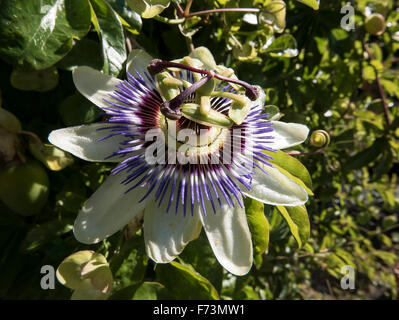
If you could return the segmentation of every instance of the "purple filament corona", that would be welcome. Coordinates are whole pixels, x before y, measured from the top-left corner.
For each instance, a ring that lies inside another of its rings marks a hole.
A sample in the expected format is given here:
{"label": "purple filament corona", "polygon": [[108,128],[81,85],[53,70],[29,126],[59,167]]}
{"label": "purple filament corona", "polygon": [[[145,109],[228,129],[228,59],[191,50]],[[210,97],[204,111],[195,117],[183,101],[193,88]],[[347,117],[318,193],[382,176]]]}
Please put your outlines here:
{"label": "purple filament corona", "polygon": [[[210,205],[216,214],[216,206],[221,206],[223,202],[232,207],[236,198],[239,205],[243,207],[242,200],[243,192],[250,190],[255,166],[264,171],[259,164],[272,165],[267,161],[272,158],[265,154],[263,150],[276,151],[267,146],[273,140],[272,133],[273,129],[271,121],[264,119],[268,116],[263,112],[263,105],[254,105],[244,122],[240,125],[234,125],[228,129],[222,129],[228,131],[224,138],[223,146],[231,146],[233,141],[239,139],[239,147],[230,153],[231,160],[227,163],[220,162],[215,164],[210,161],[211,156],[215,156],[221,159],[223,155],[223,148],[219,148],[211,154],[201,154],[200,157],[210,160],[190,164],[168,163],[167,158],[165,163],[150,164],[146,161],[145,150],[154,142],[145,140],[146,133],[150,130],[160,127],[162,99],[156,87],[154,78],[146,73],[140,75],[137,71],[135,77],[129,73],[127,80],[120,82],[108,99],[104,99],[109,106],[104,108],[107,115],[104,127],[100,129],[108,132],[100,141],[119,135],[125,139],[119,145],[119,150],[106,157],[121,159],[119,165],[111,173],[115,175],[124,172],[125,178],[122,182],[126,187],[126,193],[141,187],[146,188],[145,196],[141,197],[140,202],[150,197],[160,206],[164,203],[167,212],[173,210],[176,214],[180,205],[185,216],[188,210],[193,214],[195,206],[200,206],[203,213],[207,214],[206,206]],[[223,97],[212,97],[211,102],[211,108],[227,116],[232,100]],[[176,123],[180,128],[193,128],[197,133],[201,129],[207,129],[207,126],[200,125],[182,116]],[[179,73],[181,78],[192,83],[194,80],[191,71],[184,70]],[[218,90],[236,92],[228,85],[224,87],[219,86]],[[190,102],[195,101],[195,91],[186,99]],[[236,136],[237,128],[240,135]]]}

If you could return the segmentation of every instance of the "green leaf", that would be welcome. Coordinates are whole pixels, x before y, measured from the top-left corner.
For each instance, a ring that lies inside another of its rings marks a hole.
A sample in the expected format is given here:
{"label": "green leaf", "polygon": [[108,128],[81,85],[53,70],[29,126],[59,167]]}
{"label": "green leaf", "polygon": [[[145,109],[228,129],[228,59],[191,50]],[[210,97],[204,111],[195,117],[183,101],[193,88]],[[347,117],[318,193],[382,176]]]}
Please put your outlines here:
{"label": "green leaf", "polygon": [[19,68],[15,68],[11,74],[10,81],[12,86],[20,90],[27,91],[34,91],[43,92],[48,91],[54,89],[58,85],[59,77],[58,70],[54,67],[49,67],[51,68],[40,70],[28,70]]}
{"label": "green leaf", "polygon": [[387,148],[388,149],[385,149],[381,158],[379,159],[378,164],[375,169],[374,175],[372,181],[378,181],[382,176],[390,171],[392,167],[393,163],[393,155],[391,149]]}
{"label": "green leaf", "polygon": [[84,37],[89,30],[90,24],[90,8],[87,0],[41,0],[43,1],[33,0],[27,1],[23,0],[5,1],[0,2],[0,54],[4,60],[11,64],[38,70],[48,68],[63,58],[72,48],[74,39],[80,39]]}
{"label": "green leaf", "polygon": [[146,19],[152,18],[158,15],[165,9],[169,6],[170,0],[146,0],[148,1],[142,0],[127,0],[128,5],[134,10],[140,14],[143,18],[148,18]]}
{"label": "green leaf", "polygon": [[78,289],[74,291],[71,297],[71,300],[106,300],[108,296],[107,292],[106,294],[101,291],[88,285],[86,287]]}
{"label": "green leaf", "polygon": [[374,67],[370,65],[366,65],[363,69],[362,74],[365,81],[371,82],[375,80],[377,75],[375,70]]}
{"label": "green leaf", "polygon": [[196,239],[188,244],[184,250],[179,257],[186,263],[188,263],[193,266],[195,270],[210,281],[215,288],[219,291],[222,289],[223,273],[223,268],[218,261],[215,256],[212,249],[209,245],[209,242],[204,232],[201,232],[200,236]]}
{"label": "green leaf", "polygon": [[107,0],[107,1],[123,20],[128,23],[130,28],[136,31],[140,31],[142,26],[142,21],[141,16],[130,8],[125,0]]}
{"label": "green leaf", "polygon": [[98,42],[85,38],[76,43],[70,52],[58,63],[56,67],[67,70],[72,70],[78,66],[88,66],[98,70],[101,70],[103,66],[102,51],[101,45]]}
{"label": "green leaf", "polygon": [[125,287],[130,285],[139,283],[143,280],[147,266],[148,260],[145,250],[142,237],[135,235],[130,239],[125,242],[121,248],[119,253],[115,254],[110,261],[110,268],[114,276],[116,282],[119,288]]}
{"label": "green leaf", "polygon": [[21,245],[20,249],[29,252],[33,252],[37,250],[42,246],[47,243],[53,241],[53,237],[58,237],[66,233],[70,232],[73,228],[73,221],[66,219],[61,220],[54,220],[35,227],[30,230]]}
{"label": "green leaf", "polygon": [[392,81],[384,79],[382,79],[380,80],[383,87],[391,96],[396,96],[399,100],[399,85],[396,83]]}
{"label": "green leaf", "polygon": [[90,0],[92,11],[92,21],[101,40],[104,63],[103,69],[106,74],[115,75],[119,75],[123,68],[123,64],[127,57],[124,32],[122,24],[117,14],[108,3],[103,0]]}
{"label": "green leaf", "polygon": [[189,267],[176,262],[171,262],[168,264],[157,264],[156,273],[160,283],[164,285],[173,295],[175,299],[188,300],[194,299],[199,300],[218,300],[219,298],[217,291],[208,280]]}
{"label": "green leaf", "polygon": [[165,287],[161,284],[157,282],[144,282],[142,283],[138,283],[124,288],[113,293],[109,298],[109,300],[158,300],[163,298],[162,293],[166,291]]}
{"label": "green leaf", "polygon": [[387,142],[385,138],[377,138],[371,146],[348,158],[343,166],[344,172],[349,172],[353,170],[358,169],[364,166],[366,166],[373,161],[377,159],[387,146]]}
{"label": "green leaf", "polygon": [[318,10],[319,8],[319,1],[317,0],[297,0],[297,1],[302,3],[310,7],[315,10]]}
{"label": "green leaf", "polygon": [[145,282],[139,286],[136,291],[133,297],[133,300],[157,300],[158,298],[158,291],[163,288],[165,287],[159,283],[155,282]]}
{"label": "green leaf", "polygon": [[302,206],[290,207],[285,207],[288,212],[291,218],[298,227],[300,238],[301,236],[302,246],[306,243],[310,236],[310,223],[307,210],[305,206],[303,204]]}
{"label": "green leaf", "polygon": [[284,1],[280,0],[274,0],[269,2],[260,13],[259,20],[260,24],[269,24],[273,23],[275,31],[282,33],[286,25],[286,5]]}
{"label": "green leaf", "polygon": [[298,244],[299,248],[303,246],[308,239],[310,235],[310,224],[306,208],[305,206],[288,207],[278,206],[277,207],[279,211],[286,221],[289,227],[291,232]]}
{"label": "green leaf", "polygon": [[63,123],[67,126],[73,126],[91,123],[99,119],[103,113],[98,107],[94,105],[88,100],[83,97],[80,93],[76,91],[73,95],[69,96],[64,100],[61,103],[59,107],[59,113],[61,117]]}
{"label": "green leaf", "polygon": [[244,199],[245,209],[247,217],[248,225],[251,233],[254,251],[254,255],[261,254],[265,252],[268,249],[270,228],[269,223],[264,213],[264,204],[248,197]]}
{"label": "green leaf", "polygon": [[250,43],[246,43],[239,47],[238,46],[233,49],[233,54],[236,59],[243,62],[256,63],[258,63],[262,61],[262,60],[258,55],[256,50],[254,46],[249,44]]}
{"label": "green leaf", "polygon": [[234,299],[237,300],[261,300],[261,299],[252,286],[248,285],[245,285],[235,294]]}
{"label": "green leaf", "polygon": [[274,40],[270,45],[263,48],[262,49],[262,53],[268,53],[272,56],[277,57],[294,57],[298,55],[297,43],[296,42],[295,38],[291,35],[286,34],[279,37]]}
{"label": "green leaf", "polygon": [[274,117],[278,115],[280,111],[278,107],[274,105],[266,105],[264,108],[265,113],[267,113],[269,114],[268,119],[274,119]]}
{"label": "green leaf", "polygon": [[30,141],[29,145],[29,149],[33,156],[38,160],[42,162],[45,166],[51,170],[56,171],[61,170],[70,165],[75,161],[72,155],[50,144],[46,144],[38,146],[37,144]]}
{"label": "green leaf", "polygon": [[276,152],[265,151],[263,152],[270,156],[274,158],[269,161],[273,164],[277,165],[281,168],[289,172],[290,174],[299,179],[310,189],[312,188],[312,182],[311,177],[308,171],[304,165],[297,159],[280,150]]}

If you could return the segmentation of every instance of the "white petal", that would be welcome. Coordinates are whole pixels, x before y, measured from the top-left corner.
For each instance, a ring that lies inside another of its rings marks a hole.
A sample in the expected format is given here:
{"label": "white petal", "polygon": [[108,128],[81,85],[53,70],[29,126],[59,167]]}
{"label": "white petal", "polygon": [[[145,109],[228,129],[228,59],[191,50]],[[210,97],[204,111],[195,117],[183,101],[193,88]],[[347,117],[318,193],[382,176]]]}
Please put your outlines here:
{"label": "white petal", "polygon": [[121,173],[109,176],[105,181],[88,200],[80,212],[74,224],[74,234],[76,239],[81,242],[87,244],[91,244],[96,243],[110,236],[118,231],[126,225],[132,220],[141,218],[146,204],[146,199],[139,204],[139,200],[145,195],[147,189],[140,186],[125,194],[125,191],[130,187],[120,183],[125,179],[126,173]]}
{"label": "white petal", "polygon": [[111,106],[102,99],[107,99],[108,101],[115,102],[115,100],[108,95],[113,92],[115,87],[122,81],[116,78],[102,73],[90,67],[82,66],[83,67],[78,67],[73,70],[73,80],[75,85],[81,94],[89,100],[100,108],[107,107]]}
{"label": "white petal", "polygon": [[308,127],[304,125],[295,123],[287,123],[279,121],[272,121],[274,130],[272,134],[274,138],[272,142],[267,145],[274,149],[278,150],[291,147],[300,144],[305,141],[308,135],[309,131]]}
{"label": "white petal", "polygon": [[147,206],[145,210],[144,221],[144,236],[146,247],[147,255],[157,263],[168,263],[177,257],[183,250],[189,241],[193,240],[199,236],[201,229],[201,223],[197,212],[192,217],[190,212],[184,217],[182,210],[178,210],[178,214],[175,214],[174,206],[171,207],[168,213],[166,213],[166,203],[159,208],[157,203],[151,201]]}
{"label": "white petal", "polygon": [[255,170],[250,191],[244,192],[244,194],[254,199],[267,204],[274,205],[296,206],[304,204],[308,199],[308,195],[305,189],[299,185],[275,168],[272,168],[268,166],[259,164],[269,174],[266,174],[256,167]]}
{"label": "white petal", "polygon": [[230,208],[225,202],[221,207],[216,207],[216,214],[214,214],[211,206],[207,203],[207,217],[200,213],[200,218],[209,241],[215,255],[221,265],[230,272],[236,275],[244,275],[248,273],[251,268],[253,260],[253,253],[251,235],[247,222],[245,211],[235,200],[234,208]]}
{"label": "white petal", "polygon": [[143,50],[139,49],[134,49],[136,50],[132,50],[128,57],[126,69],[133,77],[137,77],[137,75],[136,71],[143,76],[144,79],[147,80],[145,76],[144,77],[144,72],[148,73],[147,68],[149,64],[153,59],[150,55]]}
{"label": "white petal", "polygon": [[121,157],[114,157],[108,160],[104,160],[114,152],[119,150],[119,143],[127,139],[121,135],[116,135],[102,141],[98,141],[98,140],[111,134],[110,130],[96,130],[104,127],[107,125],[100,123],[71,127],[55,130],[50,133],[48,139],[52,144],[84,160],[98,162],[121,162]]}

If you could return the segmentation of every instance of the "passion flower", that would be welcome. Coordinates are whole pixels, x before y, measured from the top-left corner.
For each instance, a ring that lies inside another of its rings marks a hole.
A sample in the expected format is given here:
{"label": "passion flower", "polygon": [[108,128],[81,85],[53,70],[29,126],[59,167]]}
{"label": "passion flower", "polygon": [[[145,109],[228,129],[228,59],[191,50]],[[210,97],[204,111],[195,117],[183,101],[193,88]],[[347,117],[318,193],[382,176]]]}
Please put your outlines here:
{"label": "passion flower", "polygon": [[74,70],[73,77],[76,87],[85,97],[105,111],[108,119],[104,122],[56,130],[50,133],[49,141],[60,148],[88,161],[109,161],[118,163],[112,173],[101,186],[87,201],[75,221],[74,234],[78,241],[89,244],[96,243],[118,231],[133,220],[144,220],[144,237],[147,253],[156,263],[168,263],[180,254],[188,242],[198,237],[203,226],[216,257],[223,267],[232,273],[242,276],[250,270],[252,263],[252,242],[242,198],[249,197],[270,205],[297,206],[307,202],[308,196],[304,188],[272,166],[264,150],[273,151],[301,144],[307,137],[309,129],[304,125],[267,120],[267,115],[264,111],[265,94],[261,88],[252,86],[237,79],[232,70],[216,64],[212,55],[207,48],[198,48],[187,57],[171,62],[155,60],[142,50],[132,50],[127,63],[127,79],[123,81],[87,67],[79,67]]}

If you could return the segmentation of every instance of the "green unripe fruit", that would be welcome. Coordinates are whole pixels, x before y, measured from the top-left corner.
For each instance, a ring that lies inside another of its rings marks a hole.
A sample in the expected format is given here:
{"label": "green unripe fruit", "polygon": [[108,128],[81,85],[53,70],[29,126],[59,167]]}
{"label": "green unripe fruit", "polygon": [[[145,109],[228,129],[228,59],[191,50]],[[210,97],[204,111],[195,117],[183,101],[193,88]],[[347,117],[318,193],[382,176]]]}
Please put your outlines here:
{"label": "green unripe fruit", "polygon": [[8,111],[0,107],[0,126],[4,127],[4,128],[13,133],[19,133],[22,129],[22,127],[20,121],[15,116],[15,115]]}
{"label": "green unripe fruit", "polygon": [[373,13],[366,18],[365,24],[365,28],[368,33],[374,35],[380,35],[385,31],[386,25],[384,16],[378,13]]}
{"label": "green unripe fruit", "polygon": [[46,172],[42,165],[37,160],[28,160],[28,163],[21,163],[9,168],[0,170],[0,199],[5,205],[19,214],[24,216],[28,216],[38,214],[46,204],[49,192],[49,180]]}

